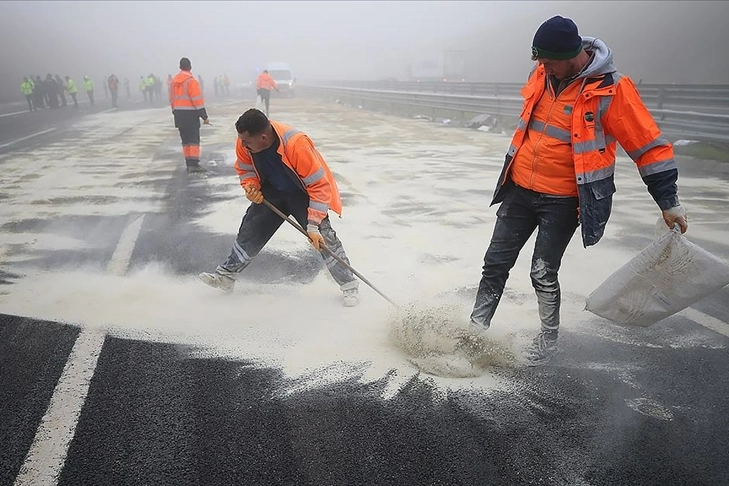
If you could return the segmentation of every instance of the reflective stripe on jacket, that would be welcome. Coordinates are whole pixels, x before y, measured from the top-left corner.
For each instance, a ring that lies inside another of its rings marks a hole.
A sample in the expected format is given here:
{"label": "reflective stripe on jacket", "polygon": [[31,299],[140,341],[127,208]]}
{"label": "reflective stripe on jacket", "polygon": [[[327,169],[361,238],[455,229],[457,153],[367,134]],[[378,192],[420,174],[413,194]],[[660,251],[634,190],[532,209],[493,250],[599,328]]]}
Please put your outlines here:
{"label": "reflective stripe on jacket", "polygon": [[[300,182],[300,186],[309,196],[308,218],[309,222],[318,225],[327,215],[329,209],[341,216],[342,212],[342,204],[335,178],[321,155],[315,148],[308,136],[296,129],[278,122],[270,121],[273,128],[281,142],[277,151],[285,165],[296,175]],[[251,185],[260,189],[261,182],[250,153],[239,138],[236,143],[236,151],[237,159],[234,166],[239,176],[242,188]]]}
{"label": "reflective stripe on jacket", "polygon": [[[662,134],[650,113],[643,103],[632,81],[616,72],[608,72],[597,76],[574,80],[581,88],[572,108],[570,138],[572,160],[580,203],[580,220],[584,247],[594,245],[602,236],[611,212],[612,199],[615,189],[614,181],[616,142],[620,144],[634,161],[650,193],[662,210],[678,205],[676,182],[678,174],[672,146]],[[513,159],[524,144],[526,131],[538,129],[532,121],[535,104],[543,95],[547,81],[544,67],[540,64],[531,75],[522,92],[525,102],[494,195],[492,205],[502,201],[509,184],[513,184],[510,174]]]}
{"label": "reflective stripe on jacket", "polygon": [[171,82],[171,89],[169,93],[170,103],[173,110],[185,110],[192,111],[205,109],[203,96],[198,82],[189,71],[180,71]]}
{"label": "reflective stripe on jacket", "polygon": [[549,82],[535,103],[523,140],[522,145],[513,158],[510,176],[514,183],[521,187],[540,193],[561,196],[578,196],[578,192],[573,161],[571,142],[572,110],[580,89],[580,82],[572,82],[557,94]]}
{"label": "reflective stripe on jacket", "polygon": [[71,94],[75,94],[79,91],[78,90],[73,80],[69,78],[67,81],[66,86],[67,91]]}

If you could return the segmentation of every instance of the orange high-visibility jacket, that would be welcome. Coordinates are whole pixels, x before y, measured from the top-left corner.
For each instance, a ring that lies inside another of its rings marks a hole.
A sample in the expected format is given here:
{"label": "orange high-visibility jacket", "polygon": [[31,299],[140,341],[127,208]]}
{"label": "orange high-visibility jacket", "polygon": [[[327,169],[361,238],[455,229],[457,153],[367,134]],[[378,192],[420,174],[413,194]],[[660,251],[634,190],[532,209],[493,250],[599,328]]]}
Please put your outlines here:
{"label": "orange high-visibility jacket", "polygon": [[256,85],[256,89],[266,89],[270,90],[271,89],[278,88],[276,81],[271,77],[269,73],[264,72],[259,75],[257,79]]}
{"label": "orange high-visibility jacket", "polygon": [[[309,195],[308,221],[313,224],[319,225],[330,209],[341,216],[342,212],[342,204],[335,178],[321,155],[315,148],[308,136],[296,129],[278,122],[271,121],[274,130],[280,141],[277,152],[286,166],[296,175],[300,183],[300,188]],[[240,183],[243,188],[250,185],[260,189],[261,183],[259,176],[251,155],[239,138],[236,143],[236,151],[237,159],[234,166],[239,176]]]}
{"label": "orange high-visibility jacket", "polygon": [[[616,142],[622,146],[635,163],[651,195],[662,210],[679,205],[676,184],[678,173],[672,146],[663,135],[639,95],[632,81],[615,70],[610,49],[599,39],[583,37],[583,48],[594,55],[591,63],[573,83],[579,87],[571,103],[554,104],[562,107],[564,113],[545,115],[544,110],[539,110],[536,103],[552,103],[554,94],[543,66],[539,65],[534,69],[521,92],[525,100],[518,124],[506,156],[504,165],[491,205],[504,201],[505,194],[515,181],[529,189],[550,194],[579,196],[579,216],[584,247],[594,245],[602,236],[611,212],[612,196],[616,190],[614,181]],[[565,175],[565,169],[574,177],[574,187]],[[514,161],[521,161],[513,179]]]}
{"label": "orange high-visibility jacket", "polygon": [[169,92],[169,97],[175,120],[175,127],[199,124],[200,117],[204,120],[208,118],[205,107],[203,95],[198,82],[190,72],[182,70],[173,78]]}

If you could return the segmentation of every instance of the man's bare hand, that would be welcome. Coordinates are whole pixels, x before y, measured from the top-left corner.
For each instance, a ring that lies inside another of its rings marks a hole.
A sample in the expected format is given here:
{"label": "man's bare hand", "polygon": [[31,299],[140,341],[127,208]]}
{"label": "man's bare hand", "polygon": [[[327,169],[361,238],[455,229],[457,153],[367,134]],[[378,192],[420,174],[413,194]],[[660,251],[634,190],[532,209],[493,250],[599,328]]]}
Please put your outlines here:
{"label": "man's bare hand", "polygon": [[256,204],[260,204],[264,201],[264,197],[260,190],[254,186],[249,185],[244,188],[246,196],[248,200]]}

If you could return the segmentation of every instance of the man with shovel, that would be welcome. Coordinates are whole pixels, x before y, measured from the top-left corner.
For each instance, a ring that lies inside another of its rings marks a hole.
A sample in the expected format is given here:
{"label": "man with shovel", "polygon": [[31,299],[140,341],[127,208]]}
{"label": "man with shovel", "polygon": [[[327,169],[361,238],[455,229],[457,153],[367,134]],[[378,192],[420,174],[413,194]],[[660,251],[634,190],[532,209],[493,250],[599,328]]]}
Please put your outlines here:
{"label": "man with shovel", "polygon": [[[329,271],[343,293],[343,305],[356,306],[359,302],[358,283],[351,270],[343,247],[331,225],[328,215],[330,209],[341,216],[342,204],[335,179],[323,158],[306,135],[298,130],[278,122],[269,120],[259,109],[249,109],[237,121],[235,125],[238,135],[235,167],[246,196],[252,203],[245,213],[235,242],[227,260],[219,265],[213,273],[203,273],[198,276],[205,283],[226,292],[232,292],[237,274],[246,268],[283,223],[285,217],[292,215],[307,235],[314,247],[320,252]],[[275,208],[282,214],[278,214],[271,207]]]}
{"label": "man with shovel", "polygon": [[535,34],[532,45],[532,59],[537,62],[522,92],[525,98],[524,106],[495,191],[492,204],[501,203],[491,242],[485,255],[482,275],[470,320],[477,329],[488,329],[502,295],[507,278],[522,248],[534,231],[538,229],[532,261],[530,276],[537,296],[541,329],[527,355],[532,364],[545,363],[556,353],[561,301],[558,273],[563,255],[577,227],[581,225],[582,242],[585,247],[596,244],[602,236],[611,211],[617,141],[635,163],[648,191],[662,212],[663,219],[668,227],[679,225],[682,233],[687,230],[687,218],[677,196],[677,168],[671,144],[662,134],[629,78],[616,71],[610,49],[599,39],[579,36],[577,27],[572,20],[556,16],[542,23]]}

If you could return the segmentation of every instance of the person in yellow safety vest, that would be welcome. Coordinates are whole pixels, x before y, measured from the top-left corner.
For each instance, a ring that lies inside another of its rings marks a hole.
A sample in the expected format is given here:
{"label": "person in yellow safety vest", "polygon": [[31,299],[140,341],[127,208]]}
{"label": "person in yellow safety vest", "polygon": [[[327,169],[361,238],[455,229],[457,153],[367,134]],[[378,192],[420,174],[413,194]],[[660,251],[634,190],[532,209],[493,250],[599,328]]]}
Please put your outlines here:
{"label": "person in yellow safety vest", "polygon": [[192,66],[189,59],[182,57],[179,64],[180,72],[173,78],[169,99],[173,114],[175,125],[178,129],[180,134],[184,156],[188,173],[202,172],[206,171],[200,165],[200,118],[204,124],[209,124],[209,119],[206,110],[203,96],[198,82],[191,73]]}
{"label": "person in yellow safety vest", "polygon": [[94,106],[94,86],[93,81],[88,77],[90,76],[84,76],[83,82],[85,90],[89,99],[91,106]]}
{"label": "person in yellow safety vest", "polygon": [[146,80],[144,76],[140,76],[140,79],[138,85],[139,91],[142,92],[144,99],[145,103],[147,100],[147,87]]}
{"label": "person in yellow safety vest", "polygon": [[65,76],[65,88],[71,97],[74,103],[74,108],[78,108],[77,96],[78,90],[74,82],[69,76]]}
{"label": "person in yellow safety vest", "polygon": [[32,82],[26,77],[24,77],[20,87],[22,92],[26,98],[29,107],[29,111],[35,111],[36,109],[33,103],[33,91],[34,87]]}
{"label": "person in yellow safety vest", "polygon": [[145,80],[146,88],[146,90],[148,93],[150,103],[154,103],[154,90],[155,80],[154,75],[150,74]]}
{"label": "person in yellow safety vest", "polygon": [[557,340],[560,323],[561,292],[558,275],[564,253],[577,228],[581,226],[582,243],[586,247],[596,244],[602,237],[610,215],[615,187],[614,178],[617,142],[635,163],[642,179],[661,212],[663,221],[671,229],[677,224],[683,234],[687,229],[687,218],[677,196],[678,170],[671,143],[664,137],[631,80],[617,71],[610,48],[601,39],[580,36],[576,25],[571,19],[555,16],[542,23],[535,33],[531,48],[532,60],[536,62],[521,93],[524,99],[521,115],[506,156],[491,205],[500,203],[491,241],[485,254],[482,274],[470,320],[474,329],[480,332],[489,328],[509,275],[521,250],[536,230],[530,277],[537,297],[541,329],[526,354],[530,366],[544,364],[558,352]]}
{"label": "person in yellow safety vest", "polygon": [[281,226],[283,219],[262,203],[268,201],[287,216],[291,215],[306,232],[313,246],[320,254],[342,294],[344,307],[356,306],[359,301],[358,282],[350,269],[331,256],[332,253],[348,265],[349,261],[342,244],[332,226],[328,214],[330,210],[341,216],[342,202],[335,177],[310,138],[298,129],[268,119],[260,110],[253,108],[242,114],[235,125],[237,131],[235,168],[246,197],[251,203],[244,215],[229,256],[211,273],[201,273],[198,278],[208,285],[228,293],[233,291],[237,275],[247,267]]}

